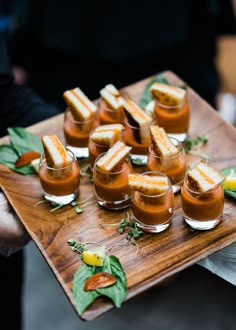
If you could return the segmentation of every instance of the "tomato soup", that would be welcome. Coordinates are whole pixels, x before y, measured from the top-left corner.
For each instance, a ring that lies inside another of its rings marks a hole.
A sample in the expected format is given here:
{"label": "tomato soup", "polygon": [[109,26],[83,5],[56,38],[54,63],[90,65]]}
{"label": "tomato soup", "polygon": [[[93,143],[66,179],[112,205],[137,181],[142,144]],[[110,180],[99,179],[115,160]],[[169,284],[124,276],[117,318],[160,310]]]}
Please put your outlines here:
{"label": "tomato soup", "polygon": [[60,169],[48,168],[45,162],[40,166],[39,171],[39,176],[41,185],[44,191],[49,194],[56,196],[63,196],[71,194],[78,190],[80,182],[80,170],[78,165],[77,160],[73,160],[72,164],[71,164],[64,168]]}
{"label": "tomato soup", "polygon": [[105,101],[101,100],[98,105],[98,112],[97,117],[100,123],[103,124],[124,123],[124,119],[125,117],[123,109],[114,109],[110,108],[108,104]]}
{"label": "tomato soup", "polygon": [[158,196],[148,196],[141,193],[137,191],[134,192],[132,198],[132,207],[133,213],[136,219],[142,223],[146,225],[154,225],[163,224],[169,221],[173,214],[174,202],[173,191],[170,189],[165,193]]}
{"label": "tomato soup", "polygon": [[178,184],[182,182],[184,178],[186,170],[186,160],[185,153],[181,145],[181,148],[179,148],[179,152],[175,156],[168,158],[159,157],[155,155],[152,145],[149,150],[147,165],[148,170],[161,172],[165,174],[170,178],[172,185]]}
{"label": "tomato soup", "polygon": [[189,189],[187,185],[187,179],[186,182],[183,186],[181,193],[182,207],[185,215],[191,219],[201,221],[208,221],[213,220],[217,218],[222,214],[224,206],[224,192],[222,184],[217,185],[216,187],[204,193],[195,192]]}
{"label": "tomato soup", "polygon": [[67,109],[65,116],[63,130],[64,128],[64,133],[67,144],[74,147],[87,147],[88,145],[90,131],[100,123],[94,118],[89,120],[85,122],[81,122],[75,121],[73,116],[71,112]]}
{"label": "tomato soup", "polygon": [[154,110],[156,115],[156,119],[158,126],[163,127],[167,133],[174,133],[172,134],[184,133],[188,131],[189,126],[190,114],[189,105],[186,99],[183,105],[177,106],[171,106],[171,107],[160,104],[156,99],[155,103],[155,107]]}
{"label": "tomato soup", "polygon": [[108,173],[100,171],[95,164],[93,174],[94,186],[97,197],[105,201],[113,202],[120,201],[131,198],[131,191],[128,185],[128,174],[132,173],[133,171],[131,164],[127,161],[121,167],[120,171],[116,172],[110,172]]}

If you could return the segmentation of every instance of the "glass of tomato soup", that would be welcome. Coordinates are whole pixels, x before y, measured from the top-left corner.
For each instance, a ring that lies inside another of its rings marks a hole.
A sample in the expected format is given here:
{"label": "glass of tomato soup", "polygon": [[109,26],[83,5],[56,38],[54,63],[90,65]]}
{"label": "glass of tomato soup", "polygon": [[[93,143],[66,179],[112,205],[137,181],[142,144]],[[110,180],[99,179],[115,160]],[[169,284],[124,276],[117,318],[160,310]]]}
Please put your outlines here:
{"label": "glass of tomato soup", "polygon": [[195,229],[202,230],[208,230],[213,228],[221,222],[223,216],[224,202],[224,192],[223,188],[222,183],[217,184],[211,189],[205,192],[201,192],[197,191],[191,187],[187,176],[186,175],[181,192],[181,199],[182,203],[183,215],[185,222],[191,227]]}
{"label": "glass of tomato soup", "polygon": [[114,170],[109,172],[101,170],[97,165],[98,160],[105,154],[103,153],[96,158],[93,169],[93,177],[95,194],[99,205],[109,210],[118,210],[123,209],[131,205],[131,190],[128,184],[128,175],[133,172],[133,169],[129,157],[126,158],[119,170]]}
{"label": "glass of tomato soup", "polygon": [[70,203],[75,200],[77,196],[79,191],[80,177],[80,169],[76,158],[72,151],[66,148],[68,154],[72,161],[69,165],[59,168],[49,167],[46,161],[45,154],[41,155],[39,170],[39,175],[41,186],[43,190],[44,194],[44,198],[49,201],[55,203],[59,205],[65,205]]}
{"label": "glass of tomato soup", "polygon": [[106,101],[101,98],[98,103],[98,114],[97,114],[99,122],[104,125],[105,124],[124,123],[125,116],[124,113],[123,108],[121,107],[117,109],[112,108]]}
{"label": "glass of tomato soup", "polygon": [[[132,210],[134,218],[137,224],[143,231],[152,233],[156,233],[161,232],[165,230],[170,226],[172,219],[174,207],[174,196],[172,186],[170,181],[168,177],[164,174],[159,172],[153,171],[150,171],[140,174],[145,176],[143,180],[144,184],[142,187],[142,181],[132,188]],[[158,185],[160,185],[160,190],[157,189]],[[146,176],[151,178],[147,180]]]}
{"label": "glass of tomato soup", "polygon": [[167,175],[171,182],[173,189],[174,193],[180,191],[185,176],[186,170],[186,158],[184,149],[182,143],[178,140],[174,138],[170,138],[170,140],[174,145],[177,149],[177,153],[172,156],[168,157],[164,157],[157,155],[154,151],[153,144],[149,145],[149,150],[147,164],[147,169],[150,171],[158,171],[163,173]]}
{"label": "glass of tomato soup", "polygon": [[82,121],[75,120],[75,119],[72,113],[69,108],[67,108],[65,113],[63,129],[64,130],[64,134],[67,145],[68,148],[75,154],[77,158],[87,158],[88,156],[88,147],[89,135],[91,130],[98,125],[98,120],[97,122],[96,116],[94,116],[88,120]]}
{"label": "glass of tomato soup", "polygon": [[155,110],[157,124],[161,127],[163,127],[168,135],[173,137],[177,139],[182,142],[186,140],[189,126],[190,114],[189,105],[186,97],[181,104],[173,106],[169,106],[162,104],[157,100],[155,100],[155,105],[154,112]]}

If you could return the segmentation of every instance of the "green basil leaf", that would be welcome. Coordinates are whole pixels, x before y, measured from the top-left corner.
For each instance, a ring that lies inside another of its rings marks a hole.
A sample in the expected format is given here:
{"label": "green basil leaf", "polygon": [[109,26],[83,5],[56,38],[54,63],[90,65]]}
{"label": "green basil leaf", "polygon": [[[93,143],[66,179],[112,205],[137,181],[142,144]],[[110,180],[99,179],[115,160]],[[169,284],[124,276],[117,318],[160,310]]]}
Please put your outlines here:
{"label": "green basil leaf", "polygon": [[230,166],[232,167],[225,168],[221,170],[221,173],[225,176],[229,175],[232,170],[236,173],[236,166]]}
{"label": "green basil leaf", "polygon": [[157,82],[169,85],[169,84],[166,78],[160,73],[161,74],[159,74],[147,84],[143,92],[139,101],[139,105],[143,108],[145,108],[148,103],[152,100],[152,96],[150,92],[150,88],[153,83],[156,82]]}
{"label": "green basil leaf", "polygon": [[102,271],[107,272],[111,274],[116,277],[117,281],[116,283],[108,287],[99,289],[96,289],[96,292],[109,298],[113,301],[114,305],[119,308],[126,297],[127,295],[127,282],[125,273],[121,264],[118,258],[114,256],[110,256],[106,258],[105,257],[103,268],[102,266]]}
{"label": "green basil leaf", "polygon": [[100,295],[96,290],[92,291],[84,291],[84,285],[86,280],[90,277],[96,273],[96,268],[83,264],[78,269],[74,277],[73,284],[73,295],[77,311],[78,311],[79,315],[81,315],[85,310],[96,298],[100,296]]}
{"label": "green basil leaf", "polygon": [[28,175],[34,174],[35,172],[33,168],[30,164],[28,165],[17,168],[15,167],[15,163],[19,156],[18,156],[17,152],[13,149],[11,145],[1,145],[0,148],[0,163],[7,166],[7,167],[16,172],[21,174]]}
{"label": "green basil leaf", "polygon": [[19,156],[29,151],[36,151],[40,153],[43,153],[43,149],[41,141],[37,136],[20,127],[16,127],[18,128],[8,128],[8,132],[12,146],[15,149]]}

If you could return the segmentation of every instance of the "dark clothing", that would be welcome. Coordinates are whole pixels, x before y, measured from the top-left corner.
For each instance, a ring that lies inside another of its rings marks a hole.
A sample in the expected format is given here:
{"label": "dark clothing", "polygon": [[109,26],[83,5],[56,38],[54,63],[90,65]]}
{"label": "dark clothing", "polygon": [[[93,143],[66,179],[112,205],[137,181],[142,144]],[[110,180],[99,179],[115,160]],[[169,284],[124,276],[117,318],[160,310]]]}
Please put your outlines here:
{"label": "dark clothing", "polygon": [[[35,94],[29,89],[19,86],[14,85],[10,65],[7,54],[5,41],[0,33],[0,136],[5,136],[7,127],[22,126],[27,126],[54,115],[58,114],[58,110],[55,107],[45,103]],[[23,252],[18,252],[7,258],[0,255],[0,293],[1,297],[0,302],[0,319],[1,329],[20,330],[21,326],[22,315],[21,300],[23,280]]]}
{"label": "dark clothing", "polygon": [[0,124],[0,136],[5,136],[7,127],[21,126],[25,127],[33,124],[37,122],[59,113],[56,107],[46,103],[37,95],[29,88],[26,88],[22,86],[18,86],[13,83],[13,78],[10,64],[7,52],[5,41],[0,34]]}
{"label": "dark clothing", "polygon": [[118,2],[113,0],[90,1],[44,0],[25,0],[22,12],[18,12],[18,18],[19,28],[15,37],[16,42],[13,54],[15,63],[23,65],[30,73],[30,82],[39,93],[52,102],[60,106],[63,111],[65,106],[62,96],[64,90],[78,86],[92,99],[99,96],[99,91],[106,83],[113,83],[119,88],[164,70],[172,70],[196,90],[207,100],[214,105],[214,101],[219,85],[219,80],[215,66],[216,38],[221,33],[235,33],[235,22],[232,9],[229,0],[167,0],[163,1],[153,0],[140,1],[136,0],[122,0]]}

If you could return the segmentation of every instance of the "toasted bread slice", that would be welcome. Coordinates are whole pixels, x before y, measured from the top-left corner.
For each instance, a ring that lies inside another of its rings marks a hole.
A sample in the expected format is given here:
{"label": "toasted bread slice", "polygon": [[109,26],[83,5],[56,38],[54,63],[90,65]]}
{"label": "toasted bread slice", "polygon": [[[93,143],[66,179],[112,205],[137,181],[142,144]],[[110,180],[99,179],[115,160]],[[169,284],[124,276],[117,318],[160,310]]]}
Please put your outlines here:
{"label": "toasted bread slice", "polygon": [[177,106],[182,104],[185,98],[186,92],[185,90],[181,88],[168,85],[156,82],[154,83],[153,83],[150,89],[151,92],[154,97],[162,104],[168,106]]}
{"label": "toasted bread slice", "polygon": [[150,134],[149,127],[152,122],[152,120],[151,116],[147,113],[136,103],[132,100],[128,98],[125,99],[124,109],[127,119],[131,126],[133,126],[139,128],[139,135],[135,136],[137,140],[140,144],[149,144],[150,142]]}
{"label": "toasted bread slice", "polygon": [[76,120],[81,121],[85,121],[93,118],[96,112],[97,108],[97,107],[93,102],[89,100],[87,96],[83,93],[81,89],[77,87],[71,90],[68,90],[64,92],[63,97],[66,103],[70,109],[75,119]]}
{"label": "toasted bread slice", "polygon": [[159,176],[151,176],[143,174],[129,174],[128,178],[128,182],[130,187],[132,190],[136,190],[147,195],[155,195],[163,193],[167,191],[169,186],[168,185],[168,179],[167,177]]}
{"label": "toasted bread slice", "polygon": [[41,139],[43,146],[45,154],[46,162],[49,167],[56,168],[62,168],[67,166],[72,163],[72,157],[68,155],[68,153],[66,149],[59,139],[57,135],[46,135],[41,137]]}
{"label": "toasted bread slice", "polygon": [[207,164],[203,161],[199,162],[194,168],[189,171],[187,175],[188,183],[189,188],[195,191],[200,192],[206,192],[213,188],[224,180],[224,176],[222,175]]}
{"label": "toasted bread slice", "polygon": [[172,157],[178,153],[178,149],[172,142],[168,136],[163,128],[158,126],[159,125],[154,125],[150,127],[151,138],[153,143],[153,147],[154,151],[157,156],[165,158],[169,158]]}
{"label": "toasted bread slice", "polygon": [[123,108],[124,100],[120,93],[113,84],[109,84],[104,87],[104,88],[100,90],[100,94],[102,98],[111,108],[115,110],[119,110]]}
{"label": "toasted bread slice", "polygon": [[127,146],[122,142],[121,141],[117,141],[97,162],[97,167],[103,171],[108,172],[114,171],[119,169],[125,160],[129,153],[132,148]]}
{"label": "toasted bread slice", "polygon": [[122,131],[124,130],[124,126],[121,124],[111,124],[107,125],[102,125],[97,127],[91,134],[91,138],[93,142],[100,145],[111,146],[117,141],[122,139]]}

